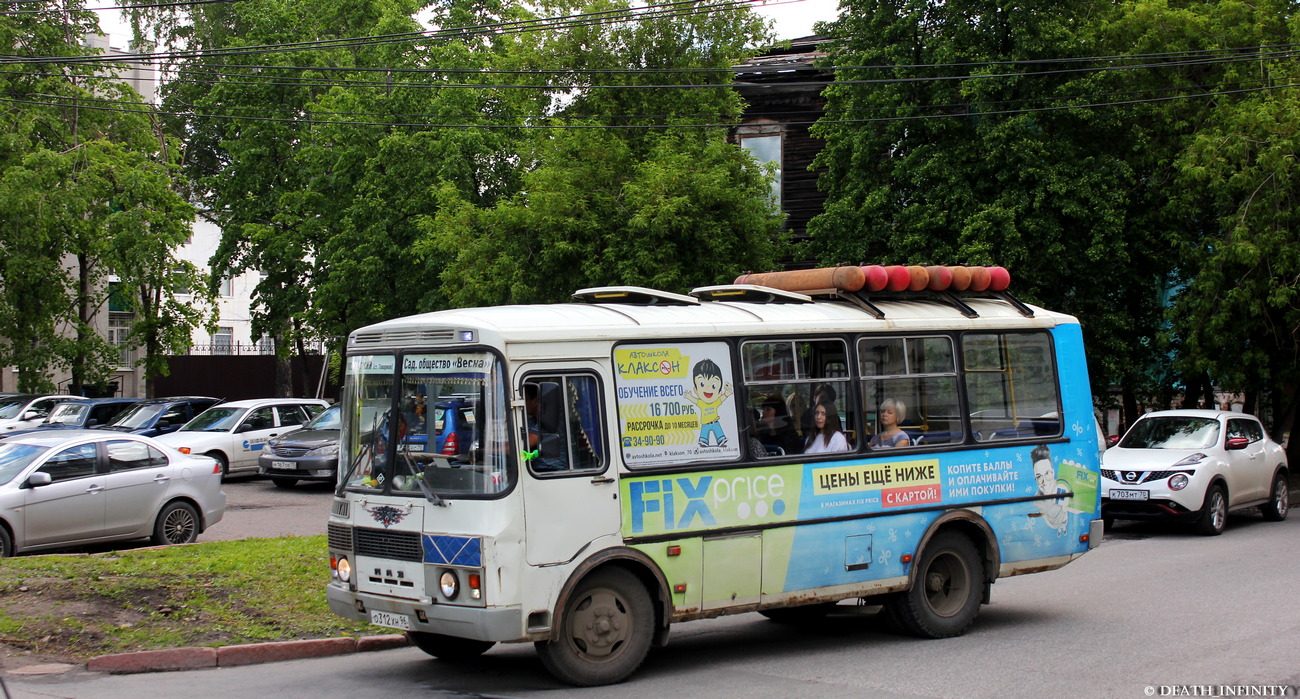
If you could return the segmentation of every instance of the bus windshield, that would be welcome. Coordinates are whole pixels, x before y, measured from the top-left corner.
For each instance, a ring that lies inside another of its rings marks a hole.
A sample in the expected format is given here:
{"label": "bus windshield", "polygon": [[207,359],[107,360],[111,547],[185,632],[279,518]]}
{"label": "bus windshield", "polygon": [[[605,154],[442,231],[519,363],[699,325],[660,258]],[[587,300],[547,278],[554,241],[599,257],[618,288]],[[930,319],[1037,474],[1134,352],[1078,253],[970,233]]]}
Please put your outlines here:
{"label": "bus windshield", "polygon": [[341,481],[342,489],[372,491],[427,498],[435,502],[447,497],[488,496],[507,491],[510,484],[511,460],[507,442],[504,372],[499,360],[486,352],[455,352],[451,353],[410,353],[402,355],[364,355],[348,357],[348,389],[344,394],[342,454],[346,465]]}

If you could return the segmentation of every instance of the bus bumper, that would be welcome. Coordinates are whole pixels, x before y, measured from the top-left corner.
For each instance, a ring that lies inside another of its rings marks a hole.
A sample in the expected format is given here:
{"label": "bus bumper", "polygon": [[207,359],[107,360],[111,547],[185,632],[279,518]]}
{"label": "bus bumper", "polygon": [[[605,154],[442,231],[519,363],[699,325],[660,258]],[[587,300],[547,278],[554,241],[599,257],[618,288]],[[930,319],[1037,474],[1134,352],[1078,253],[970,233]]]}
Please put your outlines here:
{"label": "bus bumper", "polygon": [[[442,604],[421,605],[411,601],[352,591],[331,583],[327,588],[327,599],[330,610],[342,617],[373,624],[370,612],[379,611],[405,616],[409,621],[411,631],[433,633],[462,638],[484,641],[503,642],[528,640],[523,631],[521,610],[517,607],[484,608],[480,607],[461,607]],[[427,621],[420,621],[416,610],[422,610]]]}

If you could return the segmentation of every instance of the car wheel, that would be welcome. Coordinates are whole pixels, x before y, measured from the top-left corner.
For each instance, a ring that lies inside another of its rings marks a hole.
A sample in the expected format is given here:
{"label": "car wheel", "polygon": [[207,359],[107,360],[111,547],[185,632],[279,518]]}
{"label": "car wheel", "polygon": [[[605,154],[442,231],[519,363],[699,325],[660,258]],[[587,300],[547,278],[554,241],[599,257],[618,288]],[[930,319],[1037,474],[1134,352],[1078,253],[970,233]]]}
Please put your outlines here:
{"label": "car wheel", "polygon": [[197,511],[190,504],[178,501],[170,503],[161,510],[156,521],[152,541],[155,545],[169,545],[193,543],[198,538],[200,520]]}
{"label": "car wheel", "polygon": [[535,644],[543,665],[558,679],[577,686],[591,686],[617,683],[630,675],[642,664],[652,644],[655,620],[653,607],[646,589],[636,577],[623,569],[609,568],[591,574],[576,587],[566,602],[556,639]]}
{"label": "car wheel", "polygon": [[412,631],[407,634],[412,643],[428,655],[447,661],[456,661],[469,660],[481,655],[494,646],[495,642],[461,638],[433,633]]}
{"label": "car wheel", "polygon": [[834,611],[837,605],[836,603],[824,603],[793,607],[761,610],[760,614],[768,619],[780,624],[798,625],[815,623],[824,619],[830,612]]}
{"label": "car wheel", "polygon": [[1269,502],[1261,507],[1261,512],[1265,520],[1272,521],[1281,521],[1285,519],[1289,511],[1289,481],[1285,473],[1278,473],[1275,477]]}
{"label": "car wheel", "polygon": [[11,535],[5,526],[0,525],[0,558],[9,557],[13,555],[13,543]]}
{"label": "car wheel", "polygon": [[910,635],[926,638],[944,638],[960,635],[974,622],[982,600],[984,579],[982,560],[974,544],[968,537],[953,531],[938,533],[926,547],[919,559],[917,573],[911,588],[891,596],[885,607],[886,617],[896,629]]}
{"label": "car wheel", "polygon": [[1197,521],[1196,526],[1198,533],[1208,536],[1213,536],[1221,534],[1226,526],[1227,508],[1227,501],[1226,494],[1222,486],[1216,484],[1210,487],[1205,498],[1200,517]]}
{"label": "car wheel", "polygon": [[279,488],[290,489],[295,487],[299,479],[277,477],[270,478],[274,485]]}
{"label": "car wheel", "polygon": [[214,452],[216,451],[205,454],[205,455],[214,459],[217,461],[220,467],[221,475],[221,481],[224,482],[228,475],[229,469],[228,459],[220,452]]}

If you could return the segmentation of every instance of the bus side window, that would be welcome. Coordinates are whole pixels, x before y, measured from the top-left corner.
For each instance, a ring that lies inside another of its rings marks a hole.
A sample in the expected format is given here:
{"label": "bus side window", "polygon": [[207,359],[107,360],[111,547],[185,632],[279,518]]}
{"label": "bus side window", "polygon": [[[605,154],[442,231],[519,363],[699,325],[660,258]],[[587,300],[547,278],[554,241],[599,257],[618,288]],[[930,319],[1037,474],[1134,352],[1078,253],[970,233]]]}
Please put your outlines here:
{"label": "bus side window", "polygon": [[815,408],[824,403],[834,414],[833,424],[847,442],[847,450],[836,445],[832,451],[854,451],[857,445],[857,417],[852,407],[853,397],[849,389],[846,343],[839,339],[815,340],[755,340],[742,344],[742,358],[746,403],[742,408],[747,426],[751,456],[755,458],[774,458],[805,453],[813,436]]}
{"label": "bus side window", "polygon": [[858,349],[860,375],[862,381],[863,423],[869,434],[866,441],[870,448],[927,446],[962,443],[965,435],[958,400],[955,356],[952,339],[946,336],[884,338],[875,336],[864,336],[859,340]]}
{"label": "bus side window", "polygon": [[981,441],[1024,439],[1059,436],[1062,432],[1058,386],[1049,336],[1042,332],[973,333],[963,336],[966,392],[968,396],[971,426],[976,438]]}
{"label": "bus side window", "polygon": [[598,383],[591,375],[542,376],[530,376],[524,384],[526,456],[530,470],[540,473],[600,470],[606,464]]}

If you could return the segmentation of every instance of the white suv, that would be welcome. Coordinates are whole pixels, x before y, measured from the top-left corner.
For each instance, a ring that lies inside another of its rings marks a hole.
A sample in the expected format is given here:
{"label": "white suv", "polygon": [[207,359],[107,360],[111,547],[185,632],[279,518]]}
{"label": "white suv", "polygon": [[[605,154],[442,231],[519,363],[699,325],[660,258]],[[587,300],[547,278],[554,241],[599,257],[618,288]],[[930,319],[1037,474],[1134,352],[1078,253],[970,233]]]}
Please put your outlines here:
{"label": "white suv", "polygon": [[1166,519],[1195,522],[1198,532],[1212,536],[1223,532],[1228,512],[1258,507],[1266,520],[1282,521],[1289,511],[1289,487],[1288,472],[1282,447],[1268,438],[1260,422],[1253,415],[1215,410],[1172,410],[1149,413],[1141,417],[1115,446],[1104,452],[1102,463],[1102,517],[1107,526],[1117,519]]}
{"label": "white suv", "polygon": [[209,455],[220,463],[224,475],[246,471],[257,472],[258,457],[269,440],[285,432],[297,428],[325,409],[328,404],[325,400],[283,398],[242,400],[218,404],[199,414],[175,432],[157,437],[158,441],[187,454]]}

